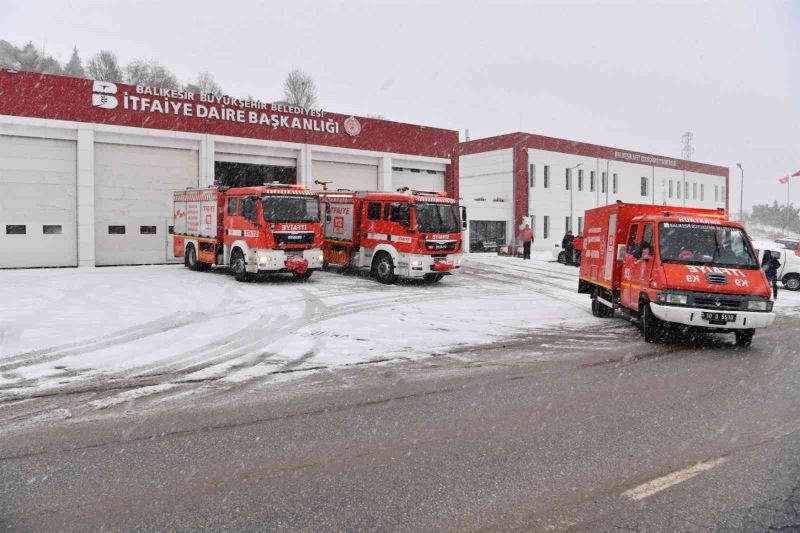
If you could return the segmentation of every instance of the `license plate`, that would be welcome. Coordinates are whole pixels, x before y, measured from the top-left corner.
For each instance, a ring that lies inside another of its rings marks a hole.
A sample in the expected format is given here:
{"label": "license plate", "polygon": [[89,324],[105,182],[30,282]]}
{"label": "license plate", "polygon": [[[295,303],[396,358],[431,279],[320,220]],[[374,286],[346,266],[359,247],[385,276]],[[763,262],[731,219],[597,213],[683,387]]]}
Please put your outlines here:
{"label": "license plate", "polygon": [[711,322],[736,322],[736,314],[730,313],[706,312],[702,312],[702,318]]}

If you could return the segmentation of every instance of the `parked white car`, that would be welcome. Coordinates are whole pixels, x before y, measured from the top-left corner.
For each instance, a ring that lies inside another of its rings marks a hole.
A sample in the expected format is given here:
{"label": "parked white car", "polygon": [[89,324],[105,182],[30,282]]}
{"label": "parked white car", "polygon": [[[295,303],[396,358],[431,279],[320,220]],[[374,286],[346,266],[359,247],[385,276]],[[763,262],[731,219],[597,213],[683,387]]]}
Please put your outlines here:
{"label": "parked white car", "polygon": [[759,263],[763,260],[763,255],[765,250],[770,250],[774,256],[776,254],[781,265],[778,272],[778,278],[786,289],[794,291],[800,290],[800,258],[792,250],[787,250],[785,245],[777,242],[767,241],[753,241],[753,245],[758,255]]}

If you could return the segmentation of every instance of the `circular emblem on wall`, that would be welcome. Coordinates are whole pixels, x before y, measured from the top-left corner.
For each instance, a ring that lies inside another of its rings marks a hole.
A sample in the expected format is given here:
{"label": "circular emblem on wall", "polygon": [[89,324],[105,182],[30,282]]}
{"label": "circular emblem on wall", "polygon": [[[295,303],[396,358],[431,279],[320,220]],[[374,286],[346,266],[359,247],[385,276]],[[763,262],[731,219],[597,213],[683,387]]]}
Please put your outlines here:
{"label": "circular emblem on wall", "polygon": [[353,137],[358,136],[361,132],[362,127],[359,121],[355,117],[351,116],[344,120],[344,129],[347,134]]}

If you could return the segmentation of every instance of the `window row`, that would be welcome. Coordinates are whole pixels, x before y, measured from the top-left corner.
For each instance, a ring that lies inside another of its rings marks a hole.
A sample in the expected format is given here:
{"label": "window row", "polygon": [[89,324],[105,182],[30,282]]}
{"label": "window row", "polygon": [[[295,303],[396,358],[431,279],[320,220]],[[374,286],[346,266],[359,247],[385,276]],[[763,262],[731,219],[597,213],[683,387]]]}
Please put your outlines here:
{"label": "window row", "polygon": [[[577,177],[577,190],[580,191],[588,190],[590,192],[595,192],[597,187],[596,171],[589,171],[588,180],[588,184],[585,179],[584,170],[578,168]],[[536,164],[529,164],[529,187],[534,189],[537,185],[537,171]],[[542,187],[547,189],[551,187],[550,171],[550,165],[543,165]],[[565,171],[565,190],[571,190],[572,186],[572,172],[575,168],[567,168]],[[600,193],[607,193],[607,176],[606,172],[602,172],[600,182]],[[618,173],[612,173],[612,194],[618,194]]]}
{"label": "window row", "polygon": [[[544,239],[549,239],[551,236],[551,223],[550,216],[546,215],[542,216],[542,222],[541,233],[538,232],[537,223],[537,215],[530,215],[531,224],[531,228],[535,237],[540,236]],[[582,216],[577,217],[577,232],[574,231],[572,221],[570,216],[565,216],[565,220],[564,233],[571,231],[576,234],[581,234],[583,230],[584,217]]]}
{"label": "window row", "polygon": [[[126,234],[126,225],[108,225],[108,234],[114,234],[118,235],[122,234]],[[139,234],[146,235],[157,235],[157,226],[141,225],[139,228]],[[173,226],[169,226],[168,232],[171,234],[173,233]]]}
{"label": "window row", "polygon": [[[24,235],[28,233],[27,225],[6,225],[5,230],[6,234],[11,235]],[[42,234],[49,235],[62,234],[62,225],[42,225]]]}
{"label": "window row", "polygon": [[[685,182],[680,180],[673,182],[673,180],[669,180],[668,187],[668,198],[700,200],[705,202],[705,184],[692,182],[693,183]],[[725,200],[725,186],[714,185],[714,202],[720,202]]]}

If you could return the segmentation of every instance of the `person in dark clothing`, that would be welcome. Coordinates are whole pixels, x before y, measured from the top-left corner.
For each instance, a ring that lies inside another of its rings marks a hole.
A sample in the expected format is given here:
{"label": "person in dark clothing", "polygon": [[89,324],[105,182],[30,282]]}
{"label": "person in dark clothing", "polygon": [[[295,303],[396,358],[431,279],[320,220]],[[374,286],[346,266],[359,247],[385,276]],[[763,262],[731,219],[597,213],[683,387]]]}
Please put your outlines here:
{"label": "person in dark clothing", "polygon": [[773,292],[773,299],[777,299],[778,289],[777,281],[778,269],[780,268],[781,264],[777,258],[768,250],[763,253],[764,255],[762,261],[762,268],[769,282],[771,283]]}
{"label": "person in dark clothing", "polygon": [[562,248],[564,252],[565,256],[565,265],[573,265],[573,256],[574,252],[573,243],[573,235],[571,231],[572,230],[568,230],[562,240]]}

